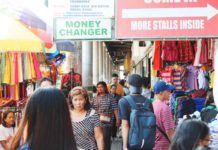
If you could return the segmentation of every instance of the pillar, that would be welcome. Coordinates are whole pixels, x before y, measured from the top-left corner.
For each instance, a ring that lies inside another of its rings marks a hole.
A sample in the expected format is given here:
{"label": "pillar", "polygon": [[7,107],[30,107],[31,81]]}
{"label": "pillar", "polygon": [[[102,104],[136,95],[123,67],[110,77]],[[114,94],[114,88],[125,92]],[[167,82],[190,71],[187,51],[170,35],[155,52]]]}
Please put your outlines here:
{"label": "pillar", "polygon": [[82,41],[82,79],[83,87],[87,89],[88,91],[92,91],[93,81],[92,63],[92,57],[93,59],[92,51],[93,53],[92,48],[93,48],[92,46],[92,42],[88,41]]}
{"label": "pillar", "polygon": [[103,45],[103,81],[107,82],[106,81],[106,47],[104,43]]}
{"label": "pillar", "polygon": [[92,63],[93,67],[93,84],[96,85],[98,83],[99,79],[99,55],[98,57],[99,53],[99,45],[97,41],[93,41],[93,65]]}
{"label": "pillar", "polygon": [[99,68],[98,67],[99,70],[99,77],[98,81],[103,81],[103,44],[102,46],[103,42],[99,42],[99,56],[98,54],[99,60],[99,64],[98,62]]}

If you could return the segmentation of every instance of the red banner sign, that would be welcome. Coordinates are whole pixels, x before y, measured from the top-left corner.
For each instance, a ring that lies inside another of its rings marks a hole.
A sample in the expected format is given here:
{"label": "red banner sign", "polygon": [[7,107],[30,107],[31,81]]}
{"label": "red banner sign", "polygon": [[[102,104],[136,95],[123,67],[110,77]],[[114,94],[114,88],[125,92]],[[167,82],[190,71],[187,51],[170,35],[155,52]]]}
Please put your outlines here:
{"label": "red banner sign", "polygon": [[116,38],[119,39],[145,38],[179,38],[202,37],[218,37],[218,0],[139,0],[135,1],[131,0],[118,0],[117,9],[117,27]]}

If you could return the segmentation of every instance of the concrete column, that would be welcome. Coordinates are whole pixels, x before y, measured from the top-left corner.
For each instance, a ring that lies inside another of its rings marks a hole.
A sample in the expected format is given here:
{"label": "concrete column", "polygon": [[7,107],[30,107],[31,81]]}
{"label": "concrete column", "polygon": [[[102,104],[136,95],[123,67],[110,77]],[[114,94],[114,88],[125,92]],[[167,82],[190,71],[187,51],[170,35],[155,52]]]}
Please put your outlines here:
{"label": "concrete column", "polygon": [[109,57],[108,56],[108,52],[106,50],[106,81],[108,84],[109,78],[108,74],[109,70],[109,66],[108,61]]}
{"label": "concrete column", "polygon": [[106,81],[106,48],[104,44],[103,45],[103,81],[107,82]]}
{"label": "concrete column", "polygon": [[98,83],[99,79],[99,55],[98,57],[99,53],[99,45],[97,41],[93,41],[93,84],[96,85]]}
{"label": "concrete column", "polygon": [[109,81],[107,82],[111,82],[111,62],[110,64],[111,60],[110,56],[109,54],[108,65],[108,75]]}
{"label": "concrete column", "polygon": [[108,52],[108,81],[109,83],[111,78],[110,77],[111,72],[110,71],[110,56]]}
{"label": "concrete column", "polygon": [[93,83],[92,79],[93,80],[92,63],[93,56],[92,53],[93,51],[92,50],[93,46],[92,48],[92,42],[88,41],[82,41],[82,79],[83,87],[84,87],[89,91],[93,90],[92,89]]}
{"label": "concrete column", "polygon": [[98,81],[103,81],[103,44],[102,46],[103,42],[99,42],[99,55],[98,53],[99,60],[98,64],[99,68],[98,67],[99,71],[99,77]]}

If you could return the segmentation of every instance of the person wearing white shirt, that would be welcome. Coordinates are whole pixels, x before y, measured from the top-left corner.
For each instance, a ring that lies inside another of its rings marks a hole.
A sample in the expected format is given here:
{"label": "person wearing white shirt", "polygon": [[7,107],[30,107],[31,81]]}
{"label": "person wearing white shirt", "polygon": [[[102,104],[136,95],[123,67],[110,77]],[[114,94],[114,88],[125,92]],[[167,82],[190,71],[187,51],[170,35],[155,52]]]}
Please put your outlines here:
{"label": "person wearing white shirt", "polygon": [[14,112],[10,111],[5,111],[3,114],[2,124],[0,126],[0,150],[3,150],[9,148],[7,147],[10,140],[13,135],[15,126],[15,121]]}

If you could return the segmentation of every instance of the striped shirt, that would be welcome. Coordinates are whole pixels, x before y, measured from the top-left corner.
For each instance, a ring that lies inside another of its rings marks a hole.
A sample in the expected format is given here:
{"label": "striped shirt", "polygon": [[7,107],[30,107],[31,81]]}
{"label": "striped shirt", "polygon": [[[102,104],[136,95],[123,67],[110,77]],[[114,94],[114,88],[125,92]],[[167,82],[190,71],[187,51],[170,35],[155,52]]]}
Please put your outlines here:
{"label": "striped shirt", "polygon": [[87,112],[85,119],[79,122],[72,122],[74,135],[77,146],[79,148],[86,150],[97,150],[96,140],[95,139],[94,132],[94,128],[100,126],[99,115],[95,112],[94,114],[90,114],[90,113],[92,109]]}
{"label": "striped shirt", "polygon": [[[104,114],[111,115],[112,117],[114,109],[115,110],[118,110],[118,102],[111,96],[113,95],[107,94],[103,95],[105,96],[96,95],[98,96],[94,97],[91,103],[92,104],[92,108],[96,110],[99,115],[103,113]],[[102,126],[111,126],[112,122],[112,118],[111,121],[111,123],[102,123]]]}
{"label": "striped shirt", "polygon": [[[153,103],[153,107],[156,118],[156,122],[159,127],[166,133],[166,130],[174,129],[175,127],[175,126],[171,112],[170,108],[169,107],[166,103],[159,100],[155,100]],[[155,148],[154,146],[153,150],[168,150],[169,148],[169,144],[170,144],[167,140],[165,136],[158,130],[156,130],[156,131]]]}

